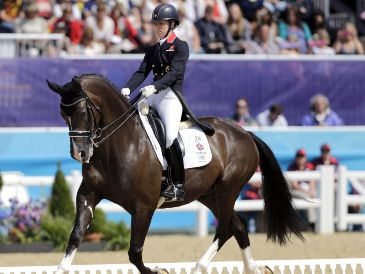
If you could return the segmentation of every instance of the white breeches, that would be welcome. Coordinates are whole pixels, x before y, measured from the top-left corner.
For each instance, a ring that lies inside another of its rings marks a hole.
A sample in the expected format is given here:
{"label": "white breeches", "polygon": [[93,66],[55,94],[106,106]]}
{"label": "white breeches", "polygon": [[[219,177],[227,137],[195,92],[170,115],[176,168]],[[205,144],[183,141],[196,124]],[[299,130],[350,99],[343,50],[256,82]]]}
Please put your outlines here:
{"label": "white breeches", "polygon": [[175,139],[178,137],[178,132],[182,113],[183,109],[181,104],[178,98],[170,87],[166,89],[161,91],[157,94],[152,95],[146,99],[147,104],[155,109],[158,113],[165,127],[166,135],[166,148],[170,147]]}

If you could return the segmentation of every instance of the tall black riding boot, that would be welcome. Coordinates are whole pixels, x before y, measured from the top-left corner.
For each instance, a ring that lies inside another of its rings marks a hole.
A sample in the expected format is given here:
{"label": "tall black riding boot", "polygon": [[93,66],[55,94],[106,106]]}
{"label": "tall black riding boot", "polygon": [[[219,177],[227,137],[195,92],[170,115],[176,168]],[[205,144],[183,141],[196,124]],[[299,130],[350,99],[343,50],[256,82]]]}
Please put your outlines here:
{"label": "tall black riding boot", "polygon": [[167,187],[161,194],[169,200],[174,201],[183,201],[185,192],[184,186],[185,180],[185,174],[183,161],[183,157],[180,146],[176,138],[173,143],[170,147],[166,149],[165,155],[168,163],[168,179],[170,183]]}

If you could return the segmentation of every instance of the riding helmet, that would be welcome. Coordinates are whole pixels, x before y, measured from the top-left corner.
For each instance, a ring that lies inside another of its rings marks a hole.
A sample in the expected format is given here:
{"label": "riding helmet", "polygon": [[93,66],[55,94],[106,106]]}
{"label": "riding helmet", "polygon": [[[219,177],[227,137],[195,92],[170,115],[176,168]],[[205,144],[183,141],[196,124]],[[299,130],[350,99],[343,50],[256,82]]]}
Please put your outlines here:
{"label": "riding helmet", "polygon": [[158,5],[154,10],[152,14],[152,18],[151,22],[154,23],[154,22],[169,21],[171,20],[175,22],[175,26],[178,26],[180,22],[178,14],[176,9],[173,5],[167,4],[160,4],[162,5]]}

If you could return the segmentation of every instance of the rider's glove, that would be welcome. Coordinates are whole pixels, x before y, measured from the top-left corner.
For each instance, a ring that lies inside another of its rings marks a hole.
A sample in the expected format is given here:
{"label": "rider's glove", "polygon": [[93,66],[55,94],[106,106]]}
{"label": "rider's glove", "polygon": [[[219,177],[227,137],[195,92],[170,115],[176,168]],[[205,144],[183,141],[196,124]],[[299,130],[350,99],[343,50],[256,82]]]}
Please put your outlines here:
{"label": "rider's glove", "polygon": [[149,85],[145,87],[144,86],[141,90],[143,98],[144,97],[148,97],[157,92],[157,91],[154,85]]}
{"label": "rider's glove", "polygon": [[128,88],[122,88],[121,93],[123,96],[128,97],[130,94],[130,89]]}

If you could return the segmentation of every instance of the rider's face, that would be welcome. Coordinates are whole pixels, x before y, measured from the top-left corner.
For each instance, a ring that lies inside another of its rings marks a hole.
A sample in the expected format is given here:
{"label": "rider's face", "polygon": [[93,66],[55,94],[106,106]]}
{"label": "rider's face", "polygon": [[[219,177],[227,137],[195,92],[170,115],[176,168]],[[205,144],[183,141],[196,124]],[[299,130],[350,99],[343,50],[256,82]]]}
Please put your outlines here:
{"label": "rider's face", "polygon": [[163,39],[167,33],[169,29],[169,25],[168,21],[164,21],[160,22],[157,22],[153,24],[155,33],[159,39]]}

